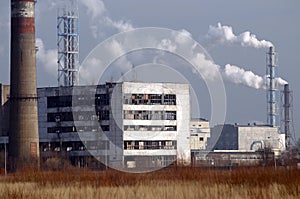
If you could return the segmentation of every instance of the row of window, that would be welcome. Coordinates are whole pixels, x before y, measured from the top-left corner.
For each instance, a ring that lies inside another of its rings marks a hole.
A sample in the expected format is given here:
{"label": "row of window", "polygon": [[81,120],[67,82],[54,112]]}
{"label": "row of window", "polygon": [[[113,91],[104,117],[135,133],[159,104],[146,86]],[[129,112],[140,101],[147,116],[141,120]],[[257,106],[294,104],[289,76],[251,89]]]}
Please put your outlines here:
{"label": "row of window", "polygon": [[176,111],[135,111],[125,110],[124,113],[124,119],[135,120],[176,120]]}
{"label": "row of window", "polygon": [[162,141],[124,141],[124,149],[127,150],[137,150],[154,149],[152,150],[158,149],[173,150],[177,148],[177,141],[175,140],[167,140],[169,141],[164,140]]}
{"label": "row of window", "polygon": [[146,105],[176,105],[176,95],[174,94],[124,94],[124,104],[128,104],[141,105],[141,104]]}
{"label": "row of window", "polygon": [[[162,156],[154,155],[152,156],[124,156],[124,164],[128,166],[130,165],[129,161],[130,162],[134,161],[135,162],[140,166],[145,168],[147,167],[151,168],[155,167],[159,167],[163,166],[164,167],[168,166],[172,164],[176,161],[176,156],[172,155]],[[129,162],[129,165],[128,164]]]}
{"label": "row of window", "polygon": [[40,150],[43,151],[62,151],[60,150],[67,151],[82,151],[86,149],[84,145],[81,141],[76,141],[74,142],[61,142],[63,143],[57,142],[41,142],[40,145]]}
{"label": "row of window", "polygon": [[71,96],[73,95],[61,96],[49,96],[47,99],[47,106],[48,108],[63,107],[82,106],[83,105],[93,105],[100,106],[109,105],[109,95],[107,94],[97,94],[92,96],[88,95],[79,95]]}
{"label": "row of window", "polygon": [[177,130],[177,126],[170,125],[164,126],[155,126],[139,125],[125,125],[124,127],[124,131],[175,131]]}
{"label": "row of window", "polygon": [[92,112],[87,112],[89,111],[81,112],[74,112],[76,113],[70,112],[66,112],[52,113],[48,113],[47,116],[47,121],[49,122],[53,122],[72,121],[96,121],[109,120],[109,110],[98,110],[100,111]]}
{"label": "row of window", "polygon": [[108,125],[101,125],[101,127],[97,126],[73,126],[55,127],[51,127],[47,128],[47,132],[50,133],[61,133],[78,132],[95,132],[108,131],[110,130],[110,126]]}
{"label": "row of window", "polygon": [[60,150],[67,151],[75,151],[94,150],[109,150],[110,145],[108,140],[99,140],[95,141],[85,141],[84,143],[80,141],[70,142],[61,142],[63,143],[56,142],[44,142],[40,143],[40,147],[41,151],[62,151]]}

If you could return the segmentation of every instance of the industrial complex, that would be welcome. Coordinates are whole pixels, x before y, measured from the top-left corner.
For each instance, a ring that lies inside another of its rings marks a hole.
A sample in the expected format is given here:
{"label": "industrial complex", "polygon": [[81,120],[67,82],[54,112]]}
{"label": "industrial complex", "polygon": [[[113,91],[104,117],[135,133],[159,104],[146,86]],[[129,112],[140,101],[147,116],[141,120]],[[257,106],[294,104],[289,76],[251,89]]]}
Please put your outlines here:
{"label": "industrial complex", "polygon": [[270,153],[275,161],[290,145],[291,140],[290,123],[291,92],[288,85],[285,85],[283,95],[283,113],[281,118],[283,125],[279,124],[278,100],[279,90],[275,82],[276,74],[276,54],[274,46],[269,48],[267,54],[267,121],[265,125],[252,123],[247,125],[233,124],[223,124],[211,126],[208,120],[201,118],[191,118],[190,85],[181,83],[117,82],[109,82],[97,85],[78,85],[78,55],[79,51],[78,18],[76,10],[64,10],[58,14],[58,87],[36,87],[36,60],[34,10],[35,0],[11,0],[11,80],[10,85],[0,85],[0,168],[14,170],[18,168],[29,166],[40,167],[55,159],[62,159],[75,167],[105,168],[109,167],[125,170],[136,168],[160,168],[175,164],[200,166],[255,165],[262,163],[266,153]]}
{"label": "industrial complex", "polygon": [[[121,82],[116,83],[110,82],[102,85],[90,86],[56,87],[37,88],[38,104],[38,124],[40,156],[43,164],[54,158],[62,158],[75,166],[97,168],[109,167],[121,169],[127,169],[140,167],[147,168],[164,167],[176,163],[180,164],[207,165],[216,164],[216,160],[225,154],[227,158],[225,163],[217,163],[220,165],[235,163],[239,165],[252,164],[259,164],[262,158],[261,150],[270,149],[274,157],[279,157],[282,151],[286,150],[286,134],[279,132],[279,126],[251,124],[243,125],[233,124],[217,125],[211,128],[208,120],[190,118],[190,89],[188,84],[166,83]],[[1,85],[1,133],[2,153],[9,142],[9,100],[10,92],[9,86]],[[240,161],[234,161],[232,155]]]}

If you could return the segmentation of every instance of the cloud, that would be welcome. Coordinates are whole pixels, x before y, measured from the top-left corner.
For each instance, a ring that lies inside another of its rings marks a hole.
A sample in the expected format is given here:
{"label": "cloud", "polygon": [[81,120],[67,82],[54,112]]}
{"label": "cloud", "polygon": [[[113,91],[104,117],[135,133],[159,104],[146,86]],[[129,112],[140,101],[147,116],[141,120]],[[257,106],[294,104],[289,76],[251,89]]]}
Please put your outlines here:
{"label": "cloud", "polygon": [[158,44],[157,48],[160,49],[165,50],[171,52],[175,52],[177,47],[178,46],[169,39],[162,39],[160,43]]}
{"label": "cloud", "polygon": [[206,34],[204,43],[208,44],[209,46],[222,45],[237,45],[245,47],[262,48],[267,48],[273,46],[273,45],[270,41],[262,40],[258,40],[256,36],[248,31],[242,33],[236,36],[233,32],[233,28],[230,26],[223,26],[219,23],[215,26],[210,25],[209,28],[208,33]]}
{"label": "cloud", "polygon": [[108,17],[105,17],[105,20],[106,24],[115,28],[120,32],[133,30],[134,29],[131,23],[128,21],[121,20],[115,21]]}
{"label": "cloud", "polygon": [[45,68],[46,71],[53,76],[57,76],[57,71],[58,67],[57,62],[57,50],[55,49],[45,49],[43,41],[41,38],[36,38],[36,46],[38,47],[37,58],[37,62],[39,62],[43,68]]}
{"label": "cloud", "polygon": [[103,1],[101,0],[81,0],[80,3],[85,6],[86,10],[87,9],[86,13],[90,16],[92,20],[95,20],[100,17],[106,12],[106,8]]}
{"label": "cloud", "polygon": [[180,44],[178,45],[184,44],[189,41],[190,37],[191,39],[192,37],[191,33],[184,29],[183,29],[179,31],[178,30],[179,34],[176,34],[175,39],[176,43]]}
{"label": "cloud", "polygon": [[100,68],[102,65],[102,61],[96,58],[91,58],[87,60],[86,65],[89,67],[80,67],[79,73],[80,79],[80,84],[93,84],[93,85],[97,83],[99,77],[94,76],[97,74],[99,74]]}
{"label": "cloud", "polygon": [[[114,65],[114,71],[107,70],[105,63],[97,56],[97,52],[96,54],[92,54],[88,59],[84,61],[83,65],[80,68],[80,84],[93,84],[98,83],[99,80],[104,77],[104,79],[108,75],[110,75],[109,79],[110,78],[119,79],[120,72],[127,71],[131,69],[133,65],[128,59],[126,55],[126,53],[123,47],[124,47],[121,43],[115,40],[113,40],[108,43],[107,42],[103,48],[104,50],[105,48],[105,52],[107,55],[107,60],[111,57],[118,57],[118,59],[113,61],[115,62],[113,63],[108,63]],[[105,59],[104,62],[106,61]],[[114,72],[117,71],[119,72]],[[103,73],[105,74],[100,74]],[[111,80],[106,80],[109,81]]]}
{"label": "cloud", "polygon": [[103,36],[104,35],[103,30],[107,29],[108,28],[112,28],[120,32],[127,31],[135,29],[134,28],[130,21],[122,20],[113,20],[110,16],[109,18],[108,13],[104,3],[102,0],[83,0],[79,2],[83,5],[86,10],[87,15],[90,16],[89,19],[90,26],[91,32],[94,38],[96,39]]}

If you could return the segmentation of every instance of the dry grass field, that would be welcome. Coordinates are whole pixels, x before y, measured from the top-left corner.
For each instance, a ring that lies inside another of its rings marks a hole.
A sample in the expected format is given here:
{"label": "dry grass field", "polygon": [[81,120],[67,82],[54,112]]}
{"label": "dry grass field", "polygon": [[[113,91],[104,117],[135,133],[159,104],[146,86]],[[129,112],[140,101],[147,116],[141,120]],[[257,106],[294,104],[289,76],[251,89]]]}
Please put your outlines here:
{"label": "dry grass field", "polygon": [[82,198],[141,198],[145,199],[160,198],[217,198],[215,199],[224,198],[254,198],[265,199],[300,198],[300,170],[296,169],[279,168],[275,170],[274,168],[239,168],[231,171],[227,170],[213,170],[194,168],[180,168],[178,167],[165,169],[151,173],[137,174],[124,173],[112,170],[104,171],[94,171],[70,169],[63,171],[35,171],[31,170],[21,171],[5,176],[0,176],[0,198],[4,199],[21,198]]}

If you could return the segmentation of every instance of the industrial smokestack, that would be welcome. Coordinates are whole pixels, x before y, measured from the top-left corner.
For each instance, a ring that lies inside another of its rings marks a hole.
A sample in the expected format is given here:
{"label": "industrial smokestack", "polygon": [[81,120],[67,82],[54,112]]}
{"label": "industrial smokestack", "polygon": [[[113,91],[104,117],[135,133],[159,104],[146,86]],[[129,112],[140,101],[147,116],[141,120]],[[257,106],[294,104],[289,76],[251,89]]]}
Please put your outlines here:
{"label": "industrial smokestack", "polygon": [[272,47],[270,47],[268,52],[267,55],[267,67],[266,74],[267,82],[266,80],[267,96],[267,116],[268,124],[272,126],[276,126],[277,118],[277,104],[276,95],[277,91],[276,80],[276,68],[277,64],[275,63],[277,62],[276,57],[275,49],[272,45]]}
{"label": "industrial smokestack", "polygon": [[36,70],[36,59],[35,36],[35,0],[11,0],[11,71],[10,108],[10,118],[9,141],[9,154],[12,169],[20,168],[29,166],[38,167],[39,165],[39,145],[38,126],[37,103]]}
{"label": "industrial smokestack", "polygon": [[284,109],[284,131],[286,144],[287,150],[291,143],[291,139],[290,124],[291,120],[290,115],[290,111],[291,103],[290,98],[291,92],[289,88],[289,84],[285,84],[284,87],[284,92],[283,90],[284,98],[284,105],[283,103]]}

